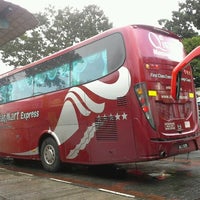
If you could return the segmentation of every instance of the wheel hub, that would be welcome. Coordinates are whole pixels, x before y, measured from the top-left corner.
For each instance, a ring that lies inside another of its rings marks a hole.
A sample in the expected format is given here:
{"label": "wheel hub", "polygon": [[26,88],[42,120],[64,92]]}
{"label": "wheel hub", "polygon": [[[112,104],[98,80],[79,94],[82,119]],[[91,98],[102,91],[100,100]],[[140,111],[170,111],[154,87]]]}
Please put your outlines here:
{"label": "wheel hub", "polygon": [[52,145],[47,145],[44,150],[44,157],[45,161],[48,165],[52,165],[54,163],[55,159],[55,151]]}

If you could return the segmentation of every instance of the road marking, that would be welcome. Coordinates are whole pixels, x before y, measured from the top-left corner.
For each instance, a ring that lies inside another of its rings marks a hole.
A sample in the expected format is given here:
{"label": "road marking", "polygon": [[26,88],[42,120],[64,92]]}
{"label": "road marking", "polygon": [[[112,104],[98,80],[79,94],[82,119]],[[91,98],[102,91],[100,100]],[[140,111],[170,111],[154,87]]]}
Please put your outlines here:
{"label": "road marking", "polygon": [[59,182],[68,184],[72,184],[72,182],[65,181],[63,180],[52,178],[49,179],[57,182]]}
{"label": "road marking", "polygon": [[5,168],[1,168],[0,166],[0,170],[5,170]]}
{"label": "road marking", "polygon": [[35,176],[33,174],[22,172],[16,172],[22,175],[33,176]]}
{"label": "road marking", "polygon": [[[97,188],[98,191],[106,192],[109,193],[122,196],[131,198],[135,198],[135,196],[127,194],[114,191],[101,188]],[[58,182],[69,184],[74,184],[74,183],[67,181],[62,180],[54,178],[48,178],[51,180]]]}
{"label": "road marking", "polygon": [[135,196],[123,193],[114,191],[101,188],[97,189],[100,191],[109,193],[118,195],[131,198],[135,198]]}

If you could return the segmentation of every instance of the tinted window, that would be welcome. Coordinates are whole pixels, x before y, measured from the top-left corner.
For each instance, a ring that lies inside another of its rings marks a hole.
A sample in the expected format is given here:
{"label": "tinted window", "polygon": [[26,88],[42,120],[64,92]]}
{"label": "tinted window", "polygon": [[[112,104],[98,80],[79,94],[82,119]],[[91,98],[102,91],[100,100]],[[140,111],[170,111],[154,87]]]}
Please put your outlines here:
{"label": "tinted window", "polygon": [[121,34],[117,33],[84,46],[80,48],[62,55],[51,60],[49,60],[43,63],[15,74],[9,77],[0,80],[0,102],[3,103],[16,100],[47,93],[59,90],[77,85],[86,83],[100,78],[112,72],[118,68],[122,65],[125,59],[125,50],[123,40]]}

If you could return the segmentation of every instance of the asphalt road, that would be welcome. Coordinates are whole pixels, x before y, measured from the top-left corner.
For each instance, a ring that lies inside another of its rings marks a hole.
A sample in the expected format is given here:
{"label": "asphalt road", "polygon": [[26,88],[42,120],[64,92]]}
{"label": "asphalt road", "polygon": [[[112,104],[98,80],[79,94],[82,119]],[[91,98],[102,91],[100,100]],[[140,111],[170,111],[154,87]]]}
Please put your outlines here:
{"label": "asphalt road", "polygon": [[44,171],[38,162],[27,161],[19,165],[9,160],[0,162],[0,199],[9,199],[13,200],[22,199],[67,199],[71,200],[88,199],[86,200],[94,199],[98,200],[103,199],[112,199],[121,200],[125,199],[146,200],[196,200],[200,199],[200,150],[186,155],[187,154],[181,155],[171,158],[156,161],[133,164],[120,165],[109,167],[92,167],[73,165],[67,165],[63,166],[63,170],[57,173],[49,173]]}

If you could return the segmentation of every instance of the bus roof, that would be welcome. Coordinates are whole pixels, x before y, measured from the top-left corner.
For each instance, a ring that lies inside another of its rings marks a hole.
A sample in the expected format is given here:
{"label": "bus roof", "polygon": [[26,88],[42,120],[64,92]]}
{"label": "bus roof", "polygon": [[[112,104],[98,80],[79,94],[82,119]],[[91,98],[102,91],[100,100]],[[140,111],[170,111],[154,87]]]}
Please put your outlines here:
{"label": "bus roof", "polygon": [[0,46],[1,46],[13,39],[21,35],[28,30],[34,28],[36,25],[37,27],[38,22],[36,19],[30,12],[23,8],[19,6],[3,0],[0,0]]}
{"label": "bus roof", "polygon": [[131,25],[135,28],[140,28],[149,30],[155,32],[160,32],[162,34],[167,35],[171,37],[173,37],[179,39],[180,39],[180,37],[174,33],[169,31],[162,28],[160,28],[148,25]]}

